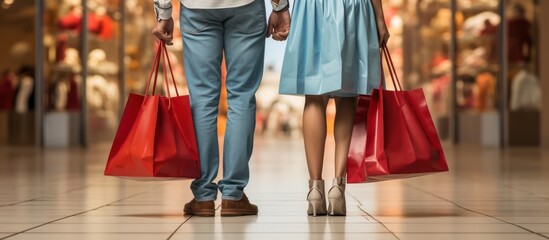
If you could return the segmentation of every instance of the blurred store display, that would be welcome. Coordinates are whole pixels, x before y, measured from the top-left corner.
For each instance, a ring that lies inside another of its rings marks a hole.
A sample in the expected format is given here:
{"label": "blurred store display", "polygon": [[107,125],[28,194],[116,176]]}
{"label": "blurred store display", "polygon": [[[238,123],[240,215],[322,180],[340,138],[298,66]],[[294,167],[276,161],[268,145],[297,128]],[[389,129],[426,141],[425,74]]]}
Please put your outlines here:
{"label": "blurred store display", "polygon": [[[154,11],[150,0],[82,0],[6,1],[0,0],[0,30],[5,33],[0,39],[5,54],[0,55],[0,145],[30,145],[34,144],[64,146],[111,143],[128,93],[143,93],[152,62],[155,41],[149,32],[155,22]],[[488,146],[539,145],[541,95],[545,90],[538,87],[541,81],[539,56],[541,24],[539,20],[539,0],[508,0],[503,2],[496,0],[383,0],[386,20],[391,34],[389,45],[397,71],[406,89],[422,87],[440,137],[451,142],[481,144]],[[257,134],[269,137],[300,137],[303,98],[278,95],[281,62],[284,54],[284,43],[267,40],[265,76],[257,94]],[[176,29],[174,44],[168,48],[179,92],[187,93],[182,56],[181,32]],[[226,100],[222,96],[220,112],[219,129],[223,134],[227,109]],[[179,1],[173,0],[173,16],[179,30]],[[157,86],[161,94],[167,93],[161,77]],[[36,42],[36,36],[42,36],[42,41]],[[328,112],[333,115],[332,102]],[[327,129],[332,130],[330,120]],[[35,25],[36,20],[42,24]]]}

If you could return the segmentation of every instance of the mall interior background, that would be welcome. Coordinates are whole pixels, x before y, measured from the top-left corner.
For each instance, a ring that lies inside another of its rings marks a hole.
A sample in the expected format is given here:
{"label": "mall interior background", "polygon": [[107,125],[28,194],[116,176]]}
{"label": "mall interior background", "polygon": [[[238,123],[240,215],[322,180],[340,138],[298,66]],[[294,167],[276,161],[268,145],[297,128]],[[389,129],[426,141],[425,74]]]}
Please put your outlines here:
{"label": "mall interior background", "polygon": [[[488,147],[533,146],[549,146],[549,37],[549,27],[540,23],[548,22],[549,1],[541,0],[383,0],[386,18],[391,34],[389,45],[398,71],[407,89],[422,87],[441,138],[445,141],[461,144],[478,144]],[[0,0],[0,25],[2,53],[0,59],[0,145],[54,147],[89,146],[95,144],[111,144],[128,93],[143,93],[153,57],[154,41],[150,31],[154,22],[154,13],[151,0]],[[264,80],[258,94],[257,131],[259,135],[284,138],[299,137],[303,98],[277,95],[279,75],[283,55],[284,43],[267,40]],[[180,32],[176,32],[175,45],[169,48],[178,86],[182,91],[186,90],[181,54],[182,49]],[[223,133],[226,102],[221,101],[219,129]],[[178,4],[174,4],[174,18],[178,19]],[[329,114],[334,115],[334,107],[330,106]]]}

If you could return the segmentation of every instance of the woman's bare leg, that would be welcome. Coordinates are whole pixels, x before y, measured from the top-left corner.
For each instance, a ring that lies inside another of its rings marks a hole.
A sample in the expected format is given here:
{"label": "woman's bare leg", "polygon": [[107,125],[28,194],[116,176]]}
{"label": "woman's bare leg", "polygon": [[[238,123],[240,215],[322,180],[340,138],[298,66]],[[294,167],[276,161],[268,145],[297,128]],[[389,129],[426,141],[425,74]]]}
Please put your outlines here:
{"label": "woman's bare leg", "polygon": [[326,132],[326,109],[329,98],[325,96],[320,96],[306,95],[305,104],[303,115],[303,132],[306,156],[310,179],[311,180],[322,180],[322,175],[323,161],[325,148]]}
{"label": "woman's bare leg", "polygon": [[351,139],[352,131],[356,109],[357,97],[335,97],[336,107],[336,113],[334,129],[335,145],[335,177],[340,178],[345,177],[347,165],[347,158]]}

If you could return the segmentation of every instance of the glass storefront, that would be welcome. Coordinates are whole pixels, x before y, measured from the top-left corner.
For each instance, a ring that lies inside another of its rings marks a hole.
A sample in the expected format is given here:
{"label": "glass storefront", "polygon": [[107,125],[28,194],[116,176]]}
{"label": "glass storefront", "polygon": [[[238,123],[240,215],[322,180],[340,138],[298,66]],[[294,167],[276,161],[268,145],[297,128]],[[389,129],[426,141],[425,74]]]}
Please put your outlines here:
{"label": "glass storefront", "polygon": [[0,145],[10,144],[11,145],[34,145],[36,131],[35,126],[35,75],[34,71],[35,67],[36,52],[35,45],[35,34],[36,30],[35,25],[36,9],[34,1],[10,1],[4,0],[0,2],[0,30],[3,34],[0,38],[0,44],[2,51],[0,57]]}
{"label": "glass storefront", "polygon": [[82,101],[85,82],[83,76],[83,59],[87,58],[83,36],[87,34],[83,19],[84,11],[80,1],[54,1],[50,0],[44,2],[43,26],[43,44],[44,48],[43,81],[44,101],[42,107],[44,112],[43,123],[43,138],[46,146],[62,146],[79,145],[83,134],[81,130],[83,119],[82,109],[85,103]]}
{"label": "glass storefront", "polygon": [[[0,58],[2,74],[0,81],[0,145],[31,145],[36,142],[46,146],[66,146],[109,143],[114,135],[127,95],[133,93],[143,94],[151,66],[155,43],[150,31],[155,21],[153,7],[149,0],[54,0],[38,1],[0,0],[1,32],[10,32],[1,38],[0,42],[7,50]],[[541,91],[539,87],[538,36],[539,27],[537,0],[383,0],[386,19],[391,35],[389,46],[396,66],[406,89],[423,87],[435,123],[442,139],[460,143],[473,143],[488,146],[539,145],[539,106]],[[267,57],[264,81],[258,93],[258,132],[273,136],[294,136],[299,134],[302,99],[276,95],[284,44],[271,43],[266,54],[280,54],[274,57]],[[169,47],[174,72],[180,92],[187,93],[182,58],[181,33],[176,29],[174,45]],[[223,131],[226,102],[221,100],[219,127]],[[175,24],[178,30],[179,3],[173,0]],[[164,84],[158,82],[158,90],[165,94]],[[34,70],[36,66],[40,66],[37,76]],[[43,40],[36,45],[36,36]],[[333,105],[329,112],[333,114]]]}
{"label": "glass storefront", "polygon": [[540,145],[541,116],[540,112],[541,106],[541,89],[539,81],[540,77],[540,66],[539,59],[540,49],[539,34],[540,26],[539,15],[542,14],[539,10],[539,0],[508,0],[505,8],[507,32],[505,36],[507,69],[504,78],[507,83],[506,100],[506,108],[508,112],[508,120],[507,125],[508,133],[506,145]]}
{"label": "glass storefront", "polygon": [[538,82],[538,55],[537,30],[539,26],[536,9],[537,0],[384,0],[386,20],[392,35],[388,45],[394,56],[397,67],[404,79],[406,88],[422,87],[441,138],[454,142],[479,144],[489,146],[539,145],[539,108],[541,92]]}
{"label": "glass storefront", "polygon": [[384,0],[385,16],[391,35],[388,47],[391,51],[397,70],[404,81],[405,88],[423,88],[430,108],[431,113],[441,139],[448,140],[450,136],[451,100],[451,73],[452,62],[449,55],[452,37],[450,0],[430,1],[424,1]]}
{"label": "glass storefront", "polygon": [[121,71],[119,66],[123,66],[123,51],[121,51],[123,35],[121,31],[123,13],[121,9],[121,2],[96,0],[90,1],[68,0],[49,0],[44,2],[43,26],[44,66],[44,109],[43,138],[46,146],[59,146],[82,145],[104,141],[110,141],[116,128],[120,101]]}

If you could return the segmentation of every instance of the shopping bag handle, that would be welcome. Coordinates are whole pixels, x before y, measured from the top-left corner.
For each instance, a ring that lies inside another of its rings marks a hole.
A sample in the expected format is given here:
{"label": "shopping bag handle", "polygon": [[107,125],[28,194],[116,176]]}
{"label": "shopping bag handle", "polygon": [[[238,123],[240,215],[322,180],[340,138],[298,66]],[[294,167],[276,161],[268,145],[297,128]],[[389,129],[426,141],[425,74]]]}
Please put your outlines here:
{"label": "shopping bag handle", "polygon": [[[380,56],[381,58],[385,58],[386,63],[390,74],[391,80],[395,88],[395,91],[403,91],[402,87],[395,68],[394,65],[392,58],[388,49],[386,45],[381,48]],[[383,64],[383,60],[381,60],[381,79],[379,89],[382,89],[384,81],[385,82],[386,81],[384,71]]]}
{"label": "shopping bag handle", "polygon": [[154,95],[156,88],[156,84],[158,72],[159,63],[161,51],[160,52],[161,46],[161,44],[158,44],[157,49],[155,52],[155,56],[153,60],[152,68],[148,79],[147,84],[145,91],[145,97],[149,95],[149,90],[151,83],[152,78],[154,72],[154,83],[152,93],[151,95]]}
{"label": "shopping bag handle", "polygon": [[394,66],[393,62],[388,49],[387,46],[383,46],[380,51],[380,72],[381,78],[380,82],[379,91],[380,102],[383,102],[383,94],[382,92],[384,83],[386,82],[386,79],[383,66],[383,58],[385,58],[393,85],[395,89],[393,92],[394,97],[397,102],[398,105],[401,106],[400,97],[399,99],[398,93],[403,91]]}
{"label": "shopping bag handle", "polygon": [[[162,43],[164,50],[165,55],[167,62],[167,64],[169,68],[172,79],[172,83],[173,83],[176,94],[176,96],[180,97],[175,80],[174,74],[172,69],[170,60],[166,45],[165,44],[163,41]],[[166,78],[166,71],[164,71],[165,75]],[[169,92],[169,88],[168,87],[167,92]],[[165,67],[165,65],[163,66]],[[167,69],[163,69],[165,70]]]}
{"label": "shopping bag handle", "polygon": [[[149,97],[149,90],[152,81],[153,87],[152,91],[150,95],[155,95],[156,91],[156,87],[158,74],[160,67],[160,62],[162,62],[163,70],[163,76],[166,87],[166,91],[168,96],[168,109],[172,108],[171,107],[171,95],[168,74],[168,68],[171,76],[171,80],[174,86],[176,96],[180,96],[178,91],[177,86],[171,65],[167,49],[165,43],[159,41],[157,48],[154,60],[153,61],[153,66],[150,73],[149,78],[145,92],[145,98]],[[154,75],[154,81],[153,78],[153,73]]]}

